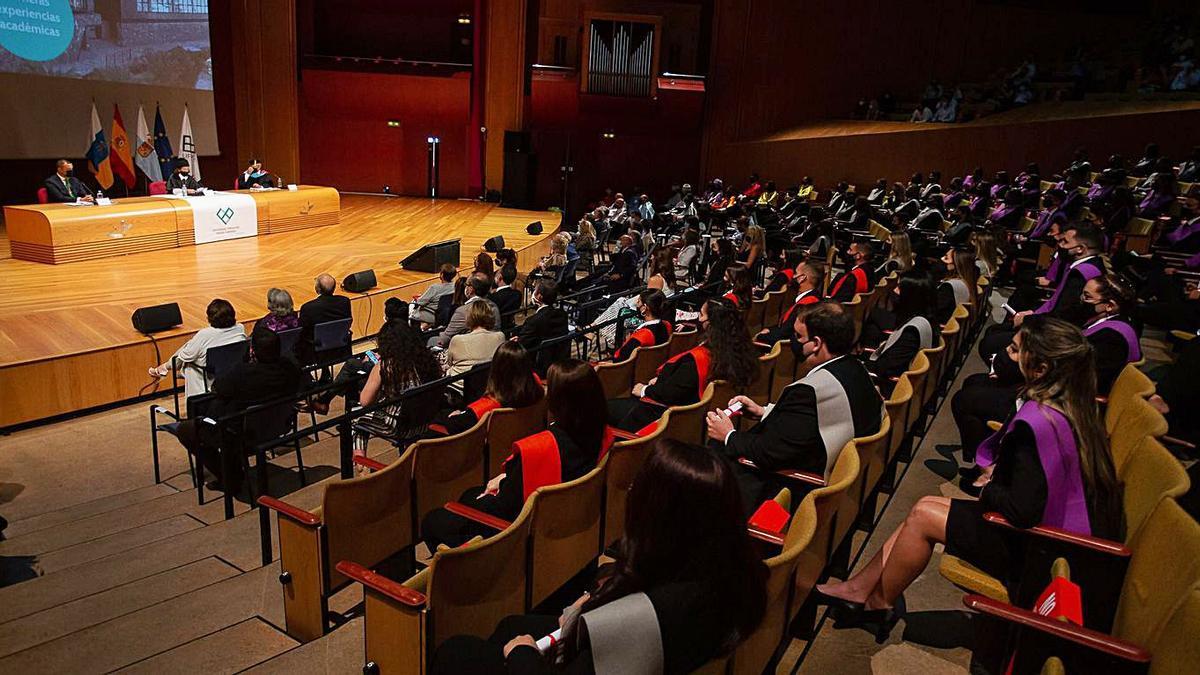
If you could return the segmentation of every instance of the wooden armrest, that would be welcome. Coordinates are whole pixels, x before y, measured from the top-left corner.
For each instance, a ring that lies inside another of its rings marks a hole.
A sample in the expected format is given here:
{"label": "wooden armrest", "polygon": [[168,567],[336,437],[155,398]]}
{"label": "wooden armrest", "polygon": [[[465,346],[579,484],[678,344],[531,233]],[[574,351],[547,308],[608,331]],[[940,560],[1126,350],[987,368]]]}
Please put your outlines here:
{"label": "wooden armrest", "polygon": [[1003,426],[1002,422],[995,420],[990,420],[986,422],[988,429],[994,432],[1000,430]]}
{"label": "wooden armrest", "polygon": [[765,343],[755,340],[752,344],[757,348],[768,352],[773,349],[774,345],[769,345]]}
{"label": "wooden armrest", "polygon": [[[780,469],[773,472],[786,479],[821,487],[828,486],[824,477],[815,473],[795,470]],[[745,466],[758,470],[759,468],[753,461],[743,457],[739,457],[738,462]]]}
{"label": "wooden armrest", "polygon": [[611,431],[613,437],[619,440],[632,440],[638,438],[637,434],[616,428],[612,428]]}
{"label": "wooden armrest", "polygon": [[1195,451],[1197,445],[1188,441],[1167,435],[1160,438],[1159,440],[1165,445],[1169,445]]}
{"label": "wooden armrest", "polygon": [[1108,396],[1095,396],[1095,400],[1098,405],[1107,405],[1108,401]]}
{"label": "wooden armrest", "polygon": [[474,508],[458,502],[448,502],[443,506],[447,511],[499,531],[503,531],[511,525],[509,521],[496,517]]}
{"label": "wooden armrest", "polygon": [[964,597],[964,605],[970,609],[1006,622],[1041,632],[1074,644],[1123,660],[1140,663],[1149,663],[1151,656],[1148,651],[1134,644],[1091,629],[1051,618],[976,594],[971,594]]}
{"label": "wooden armrest", "polygon": [[349,561],[339,561],[336,566],[336,570],[348,578],[361,584],[397,602],[413,608],[421,608],[425,606],[427,600],[426,595],[418,591],[407,587],[396,581],[372,571],[355,562]]}
{"label": "wooden armrest", "polygon": [[1014,531],[1032,534],[1045,538],[1115,556],[1127,558],[1131,556],[1131,550],[1123,544],[1100,538],[1071,532],[1055,527],[1038,525],[1030,528],[1018,528],[1010,524],[1001,514],[994,512],[984,513],[984,521]]}
{"label": "wooden armrest", "polygon": [[785,540],[785,535],[781,533],[769,531],[751,524],[747,524],[747,533],[753,538],[778,547],[782,547]]}
{"label": "wooden armrest", "polygon": [[300,524],[311,527],[319,526],[322,521],[320,517],[312,513],[289,504],[271,496],[263,495],[256,500],[259,505],[277,512],[282,517],[286,517]]}
{"label": "wooden armrest", "polygon": [[357,455],[353,457],[353,464],[365,467],[372,471],[378,471],[386,468],[388,465],[365,456],[359,456]]}

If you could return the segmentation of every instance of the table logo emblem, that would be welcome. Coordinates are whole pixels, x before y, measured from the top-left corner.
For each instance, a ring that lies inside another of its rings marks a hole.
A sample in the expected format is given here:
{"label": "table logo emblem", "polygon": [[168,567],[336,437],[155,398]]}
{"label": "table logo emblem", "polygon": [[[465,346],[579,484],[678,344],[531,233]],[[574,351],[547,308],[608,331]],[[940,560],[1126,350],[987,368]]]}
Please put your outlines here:
{"label": "table logo emblem", "polygon": [[215,215],[223,224],[227,224],[234,216],[234,210],[228,207],[226,207],[217,211]]}

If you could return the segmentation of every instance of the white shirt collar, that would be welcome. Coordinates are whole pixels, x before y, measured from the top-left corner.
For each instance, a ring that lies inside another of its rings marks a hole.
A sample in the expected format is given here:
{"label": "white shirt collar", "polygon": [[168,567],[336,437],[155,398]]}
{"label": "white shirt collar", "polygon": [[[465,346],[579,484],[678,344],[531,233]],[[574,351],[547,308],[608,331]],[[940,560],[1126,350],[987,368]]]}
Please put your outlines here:
{"label": "white shirt collar", "polygon": [[503,285],[493,290],[492,293],[494,293],[498,291],[506,289],[511,288],[511,285]]}
{"label": "white shirt collar", "polygon": [[798,303],[802,299],[816,290],[814,289],[808,289],[800,292],[795,298],[794,303]]}
{"label": "white shirt collar", "polygon": [[841,359],[846,358],[847,355],[839,355],[841,356],[836,356],[812,368],[809,372],[809,374],[818,370],[824,368],[830,364]]}
{"label": "white shirt collar", "polygon": [[1092,259],[1098,257],[1097,253],[1081,258],[1073,262],[1069,267],[1069,269],[1074,269],[1079,265],[1084,262]]}

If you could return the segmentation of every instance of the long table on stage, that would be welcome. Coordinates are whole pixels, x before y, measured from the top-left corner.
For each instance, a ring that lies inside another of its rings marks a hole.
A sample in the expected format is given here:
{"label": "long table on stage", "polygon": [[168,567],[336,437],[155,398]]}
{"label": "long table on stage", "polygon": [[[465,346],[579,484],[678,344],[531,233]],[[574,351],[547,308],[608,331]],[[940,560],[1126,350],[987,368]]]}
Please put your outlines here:
{"label": "long table on stage", "polygon": [[[189,200],[169,195],[144,197],[116,198],[107,206],[82,206],[67,204],[41,204],[3,207],[13,258],[43,263],[57,264],[193,245],[196,241],[192,206]],[[337,189],[304,185],[295,190],[231,191],[235,194],[249,194],[256,204],[258,235],[338,224],[340,211],[340,199]]]}

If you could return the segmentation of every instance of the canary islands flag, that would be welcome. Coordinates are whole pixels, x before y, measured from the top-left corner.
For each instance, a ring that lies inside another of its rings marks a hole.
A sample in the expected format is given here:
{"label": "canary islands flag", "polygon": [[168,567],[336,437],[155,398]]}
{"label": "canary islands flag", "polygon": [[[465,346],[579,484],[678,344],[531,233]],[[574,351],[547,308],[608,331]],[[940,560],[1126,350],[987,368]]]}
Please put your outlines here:
{"label": "canary islands flag", "polygon": [[149,130],[144,113],[143,107],[139,104],[137,127],[137,140],[136,153],[133,159],[136,165],[148,178],[152,182],[163,181],[162,171],[155,145],[155,140]]}
{"label": "canary islands flag", "polygon": [[86,155],[89,164],[89,168],[96,178],[101,188],[106,190],[111,188],[114,180],[109,155],[109,147],[102,128],[94,102],[93,101],[91,113],[91,122],[92,134],[91,143]]}
{"label": "canary islands flag", "polygon": [[123,181],[127,187],[133,188],[137,180],[134,173],[131,149],[128,137],[118,105],[114,104],[114,108],[112,128],[112,138],[110,148],[110,156],[113,173]]}

